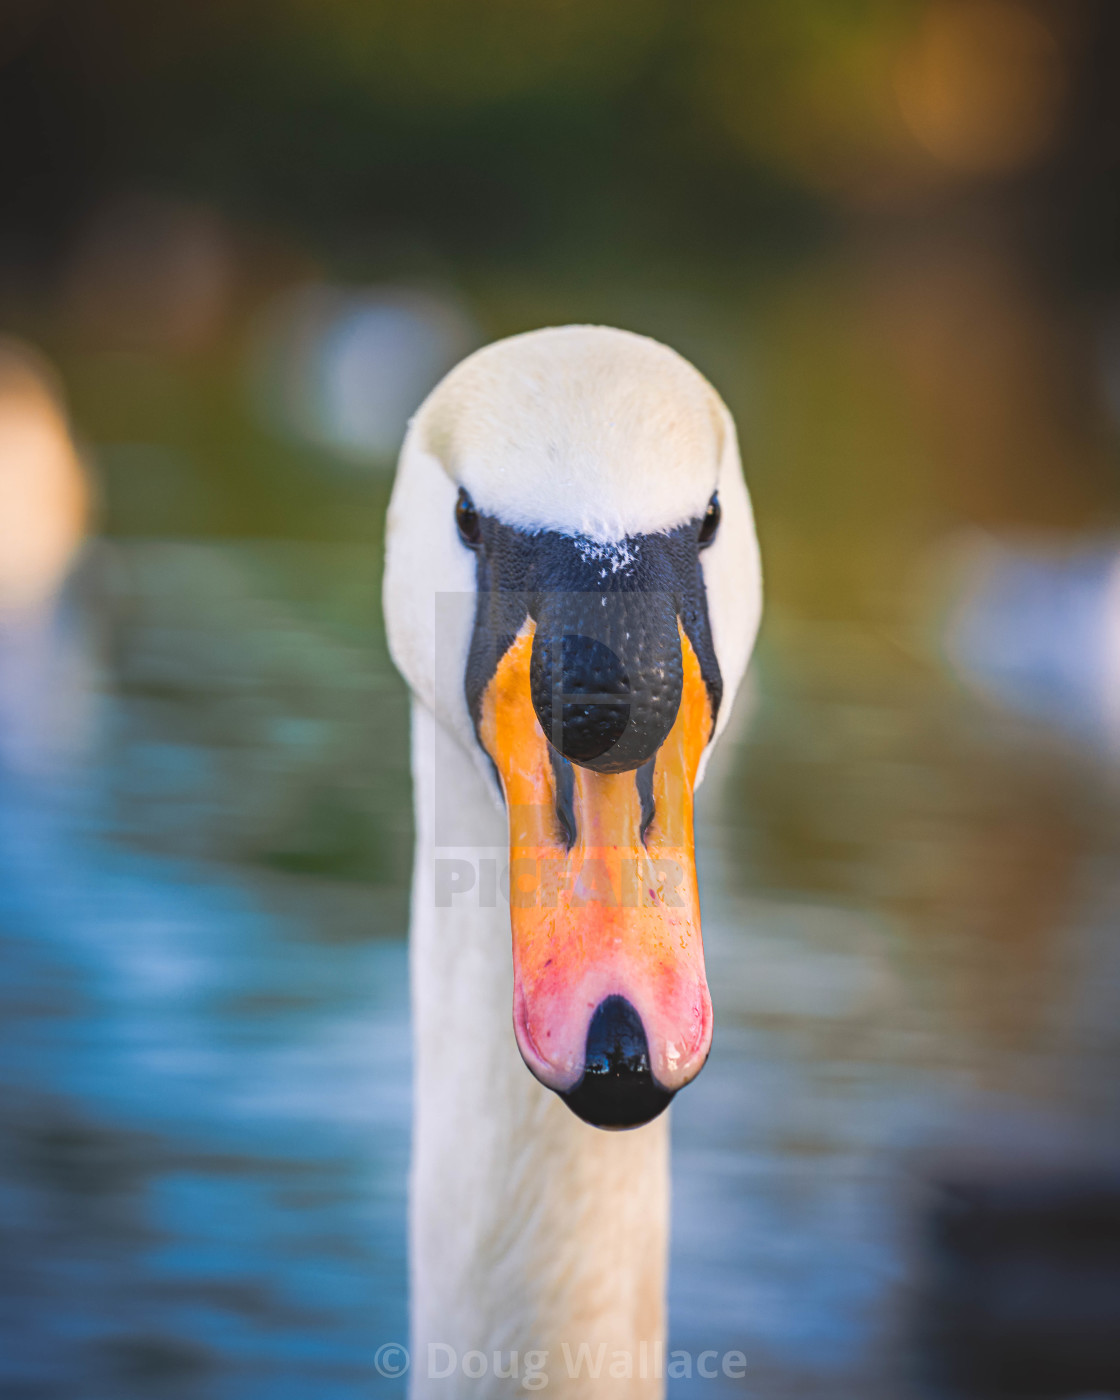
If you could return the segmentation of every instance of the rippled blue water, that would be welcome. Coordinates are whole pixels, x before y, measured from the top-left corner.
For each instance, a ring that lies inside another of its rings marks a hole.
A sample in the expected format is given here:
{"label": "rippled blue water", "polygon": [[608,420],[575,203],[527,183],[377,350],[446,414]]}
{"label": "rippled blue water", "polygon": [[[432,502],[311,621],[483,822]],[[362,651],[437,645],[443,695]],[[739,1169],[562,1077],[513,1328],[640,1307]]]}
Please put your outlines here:
{"label": "rippled blue water", "polygon": [[[89,742],[58,757],[33,705],[13,712],[51,761],[6,775],[0,795],[0,1381],[5,1394],[87,1400],[197,1396],[250,1400],[338,1400],[403,1391],[372,1368],[378,1344],[406,1337],[405,1194],[410,1105],[405,930],[406,840],[387,814],[401,804],[404,706],[377,636],[370,567],[317,552],[167,549],[130,558],[115,588],[108,662],[72,672],[92,714]],[[941,1163],[1113,1160],[1120,1120],[1120,961],[1110,780],[1042,733],[968,702],[864,632],[778,630],[764,643],[753,727],[731,740],[700,807],[701,874],[718,1037],[708,1068],[674,1107],[673,1348],[745,1352],[748,1378],[674,1382],[674,1396],[896,1397],[918,1392],[910,1325],[922,1274],[922,1206]],[[68,650],[84,632],[60,628],[43,645]],[[377,742],[355,761],[354,735],[369,730]]]}

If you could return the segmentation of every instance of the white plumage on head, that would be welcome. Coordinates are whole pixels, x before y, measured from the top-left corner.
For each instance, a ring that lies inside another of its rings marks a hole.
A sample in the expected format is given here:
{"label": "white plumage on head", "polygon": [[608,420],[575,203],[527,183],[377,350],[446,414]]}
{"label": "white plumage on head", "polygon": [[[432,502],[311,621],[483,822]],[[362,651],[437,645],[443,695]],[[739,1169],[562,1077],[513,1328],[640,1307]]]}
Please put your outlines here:
{"label": "white plumage on head", "polygon": [[663,532],[702,514],[716,485],[724,435],[724,407],[707,381],[676,352],[646,337],[607,327],[569,326],[526,333],[485,347],[455,367],[425,404],[417,420],[422,440],[456,480],[470,492],[478,508],[526,531],[548,529],[608,544],[630,534]]}

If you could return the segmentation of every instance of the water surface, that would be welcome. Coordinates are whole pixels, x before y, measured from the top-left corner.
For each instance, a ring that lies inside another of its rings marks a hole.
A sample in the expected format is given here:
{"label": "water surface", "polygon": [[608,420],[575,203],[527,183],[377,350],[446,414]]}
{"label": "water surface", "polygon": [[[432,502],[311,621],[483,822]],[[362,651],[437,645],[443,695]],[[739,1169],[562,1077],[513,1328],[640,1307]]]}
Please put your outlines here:
{"label": "water surface", "polygon": [[[208,1395],[219,1400],[332,1400],[403,1391],[372,1365],[378,1344],[406,1338],[405,1192],[410,1106],[405,928],[409,841],[405,697],[389,667],[376,616],[376,563],[359,552],[305,546],[136,544],[115,550],[92,603],[80,590],[39,641],[64,667],[81,722],[62,743],[33,702],[21,709],[23,768],[10,761],[0,805],[0,1385],[11,1395],[96,1400]],[[1054,733],[962,694],[907,642],[869,626],[775,621],[767,625],[743,714],[701,799],[698,836],[717,1041],[708,1068],[674,1107],[672,1348],[745,1352],[747,1378],[675,1381],[672,1395],[891,1399],[924,1393],[915,1331],[926,1268],[925,1221],[944,1172],[1114,1160],[1120,1122],[1120,965],[1113,777]]]}

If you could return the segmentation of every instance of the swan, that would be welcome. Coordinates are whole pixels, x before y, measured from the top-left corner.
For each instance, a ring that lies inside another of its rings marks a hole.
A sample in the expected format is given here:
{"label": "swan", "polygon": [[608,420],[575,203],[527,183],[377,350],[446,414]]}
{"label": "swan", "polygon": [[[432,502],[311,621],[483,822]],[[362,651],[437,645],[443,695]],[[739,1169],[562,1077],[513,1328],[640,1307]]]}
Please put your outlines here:
{"label": "swan", "polygon": [[84,634],[67,590],[90,523],[92,490],[81,455],[74,441],[61,389],[52,367],[32,347],[0,335],[0,779],[59,777],[67,762],[80,750],[89,716],[80,698],[79,675],[88,659]]}
{"label": "swan", "polygon": [[566,1398],[663,1395],[669,1195],[667,1103],[704,1065],[712,1035],[693,854],[692,797],[746,667],[760,620],[762,572],[732,416],[703,376],[669,347],[621,329],[571,325],[534,331],[489,344],[457,365],[431,393],[408,426],[387,514],[384,604],[391,656],[410,688],[416,840],[410,939],[415,1099],[409,1218],[412,1395],[487,1396],[543,1387]]}

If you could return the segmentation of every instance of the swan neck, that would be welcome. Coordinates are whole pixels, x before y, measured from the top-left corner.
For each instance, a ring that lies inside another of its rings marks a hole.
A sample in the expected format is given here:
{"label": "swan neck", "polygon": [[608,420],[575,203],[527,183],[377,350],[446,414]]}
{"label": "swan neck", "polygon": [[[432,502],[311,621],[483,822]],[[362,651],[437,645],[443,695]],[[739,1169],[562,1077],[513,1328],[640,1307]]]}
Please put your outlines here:
{"label": "swan neck", "polygon": [[654,1400],[663,1394],[666,1258],[668,1234],[668,1114],[634,1132],[606,1133],[582,1124],[555,1095],[534,1081],[518,1054],[512,1023],[512,966],[509,912],[500,888],[508,854],[506,824],[476,759],[418,701],[414,703],[412,750],[416,813],[416,845],[410,949],[415,1060],[415,1104],[410,1210],[412,1396],[506,1394],[511,1382],[495,1374],[512,1366],[548,1375],[553,1394]]}

